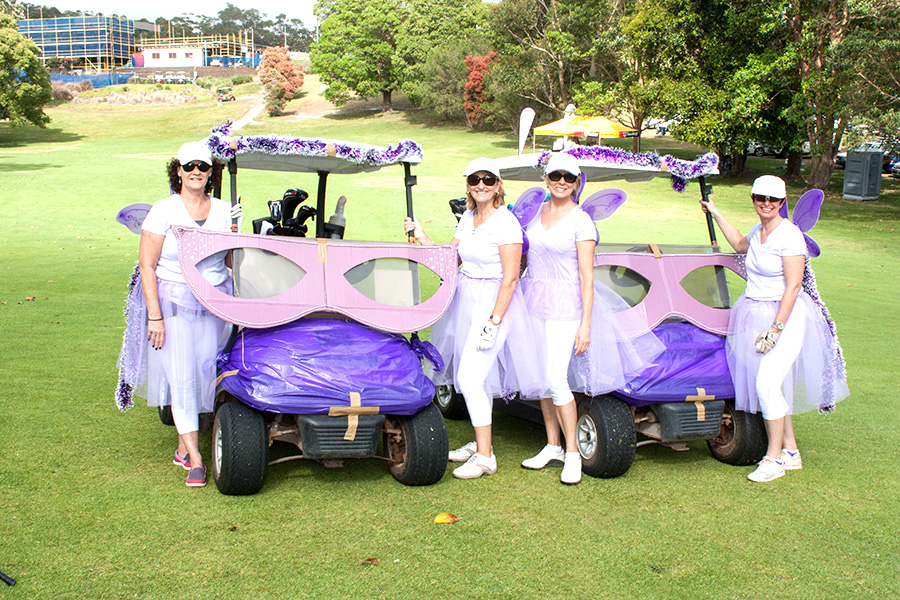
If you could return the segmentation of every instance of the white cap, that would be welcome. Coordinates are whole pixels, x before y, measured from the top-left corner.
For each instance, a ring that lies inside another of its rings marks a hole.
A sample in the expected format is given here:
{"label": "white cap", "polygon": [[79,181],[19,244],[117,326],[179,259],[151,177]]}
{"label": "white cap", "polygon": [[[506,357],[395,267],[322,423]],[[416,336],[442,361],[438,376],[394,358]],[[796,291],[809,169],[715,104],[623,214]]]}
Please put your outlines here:
{"label": "white cap", "polygon": [[484,171],[493,175],[500,179],[502,179],[498,168],[494,160],[486,157],[480,157],[471,161],[464,171],[462,176],[466,177],[480,171]]}
{"label": "white cap", "polygon": [[177,154],[177,161],[182,165],[195,161],[203,162],[212,166],[212,156],[209,148],[206,143],[197,141],[198,142],[187,142],[181,145]]}
{"label": "white cap", "polygon": [[572,155],[564,153],[553,153],[550,157],[544,169],[544,173],[547,174],[557,171],[562,171],[577,176],[581,174],[577,159]]}
{"label": "white cap", "polygon": [[757,178],[752,185],[751,194],[756,195],[785,199],[786,197],[786,188],[785,183],[781,178],[771,175],[765,175]]}

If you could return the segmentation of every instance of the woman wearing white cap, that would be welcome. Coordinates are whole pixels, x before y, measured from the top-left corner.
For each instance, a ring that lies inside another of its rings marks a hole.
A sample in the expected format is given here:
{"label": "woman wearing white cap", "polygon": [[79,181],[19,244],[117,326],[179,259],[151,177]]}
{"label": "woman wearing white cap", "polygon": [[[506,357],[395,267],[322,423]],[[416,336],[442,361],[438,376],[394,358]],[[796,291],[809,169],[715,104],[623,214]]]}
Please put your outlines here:
{"label": "woman wearing white cap", "polygon": [[[576,159],[568,154],[560,153],[551,155],[544,169],[544,179],[550,196],[525,229],[529,241],[528,266],[521,285],[530,314],[537,319],[546,358],[546,381],[538,396],[522,395],[527,398],[540,398],[548,443],[537,455],[522,462],[522,468],[537,470],[550,466],[562,466],[561,483],[576,484],[581,481],[581,461],[576,438],[577,411],[572,389],[591,395],[603,394],[622,387],[665,348],[639,319],[629,314],[627,304],[611,289],[593,280],[593,254],[599,235],[591,217],[574,202],[581,182],[581,172]],[[565,440],[565,452],[561,443],[560,426]]]}
{"label": "woman wearing white cap", "polygon": [[[786,200],[785,182],[777,177],[765,174],[754,181],[750,196],[760,221],[744,236],[728,222],[712,201],[701,201],[703,210],[713,216],[730,245],[739,253],[746,254],[747,288],[732,308],[727,337],[727,357],[735,388],[735,403],[738,410],[753,413],[762,412],[768,437],[768,450],[759,465],[747,478],[756,482],[767,482],[783,476],[786,470],[800,470],[802,463],[794,433],[791,415],[818,407],[823,391],[822,380],[829,360],[828,329],[823,313],[803,288],[807,245],[801,230],[778,213]],[[842,372],[831,384],[831,405],[849,395]]]}
{"label": "woman wearing white cap", "polygon": [[[189,471],[185,484],[191,487],[200,487],[206,484],[206,470],[198,447],[199,413],[213,410],[216,370],[215,357],[226,341],[231,327],[203,307],[193,296],[182,275],[172,226],[184,225],[224,231],[232,231],[232,217],[242,221],[243,215],[239,204],[232,209],[227,202],[208,195],[221,178],[222,165],[213,161],[209,148],[203,142],[189,142],[180,146],[177,156],[166,165],[171,195],[155,203],[143,222],[139,250],[139,266],[140,278],[129,297],[127,328],[139,329],[140,337],[126,335],[126,339],[147,339],[141,348],[130,348],[124,343],[119,365],[125,360],[146,360],[146,382],[141,382],[141,395],[146,395],[149,406],[170,406],[179,438],[173,462]],[[203,261],[199,267],[205,278],[225,293],[231,294],[230,255]]]}
{"label": "woman wearing white cap", "polygon": [[[534,350],[535,342],[518,283],[523,240],[521,226],[505,205],[503,188],[498,169],[492,159],[476,158],[465,170],[468,209],[458,223],[452,243],[457,245],[461,265],[455,294],[448,310],[433,327],[430,340],[440,352],[445,362],[444,369],[433,374],[437,385],[453,385],[464,397],[475,433],[475,441],[449,453],[449,461],[465,463],[452,472],[456,478],[469,479],[496,473],[497,461],[492,448],[492,398],[510,396],[519,390],[535,390],[539,387],[541,362]],[[433,244],[417,221],[407,218],[404,230],[413,232],[418,243]]]}

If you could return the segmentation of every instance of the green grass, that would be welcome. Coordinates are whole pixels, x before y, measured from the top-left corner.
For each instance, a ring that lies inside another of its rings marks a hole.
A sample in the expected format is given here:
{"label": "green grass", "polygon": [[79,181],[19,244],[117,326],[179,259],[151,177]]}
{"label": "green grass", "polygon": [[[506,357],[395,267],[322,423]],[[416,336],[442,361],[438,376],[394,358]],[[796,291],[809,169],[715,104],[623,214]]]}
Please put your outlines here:
{"label": "green grass", "polygon": [[[806,467],[766,486],[746,481],[747,470],[716,462],[700,441],[681,454],[660,446],[641,447],[628,474],[612,481],[587,478],[577,487],[560,486],[557,471],[525,472],[517,464],[543,445],[540,427],[498,414],[494,444],[501,470],[476,482],[445,478],[429,488],[407,488],[393,481],[382,461],[349,461],[343,470],[329,470],[312,461],[273,466],[261,494],[243,498],[222,496],[212,484],[198,491],[184,488],[184,472],[170,463],[176,436],[145,406],[121,415],[113,401],[126,281],[136,259],[137,237],[113,220],[120,206],[167,195],[162,166],[183,141],[202,138],[214,126],[249,109],[248,101],[215,105],[167,107],[66,106],[50,110],[53,120],[48,130],[0,128],[0,224],[0,440],[0,569],[19,580],[5,598],[662,598],[888,598],[900,596],[896,565],[900,498],[894,458],[900,437],[898,419],[898,226],[900,181],[883,178],[883,196],[876,202],[856,203],[839,199],[841,173],[835,179],[814,235],[824,252],[814,263],[822,294],[835,318],[847,357],[852,396],[828,417],[805,413],[795,420]],[[435,240],[450,240],[454,220],[446,201],[462,194],[461,170],[472,157],[515,153],[512,138],[429,122],[415,112],[386,115],[361,112],[311,120],[262,118],[244,133],[288,133],[385,144],[412,137],[426,149],[415,193],[417,214]],[[628,203],[600,227],[602,241],[703,243],[707,233],[694,188],[680,196],[661,181],[622,185],[631,194]],[[402,239],[403,194],[400,168],[329,180],[329,195],[347,195],[348,238]],[[744,232],[754,220],[747,185],[758,174],[775,171],[777,160],[750,158],[751,173],[740,180],[713,178],[715,200]],[[296,186],[315,191],[315,177],[243,172],[239,180],[247,218],[262,216],[267,201]],[[451,445],[472,439],[468,422],[449,422]],[[440,511],[461,517],[453,526],[431,523]],[[672,152],[671,138],[648,139],[644,149],[663,144]],[[512,199],[529,185],[508,181]],[[208,457],[209,434],[200,438]],[[687,158],[697,150],[677,148]],[[378,566],[359,563],[377,557]]]}

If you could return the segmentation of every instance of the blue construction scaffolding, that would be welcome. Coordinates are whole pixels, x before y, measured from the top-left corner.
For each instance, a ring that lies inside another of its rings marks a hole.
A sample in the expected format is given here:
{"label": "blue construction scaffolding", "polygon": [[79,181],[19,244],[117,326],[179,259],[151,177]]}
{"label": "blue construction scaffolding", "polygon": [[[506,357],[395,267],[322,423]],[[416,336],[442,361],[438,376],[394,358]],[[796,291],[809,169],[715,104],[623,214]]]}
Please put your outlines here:
{"label": "blue construction scaffolding", "polygon": [[45,64],[55,60],[64,63],[71,69],[84,69],[88,71],[105,72],[128,65],[132,58],[135,47],[134,22],[130,19],[102,16],[80,16],[51,19],[28,19],[18,21],[19,32],[32,39],[42,52],[42,59]]}

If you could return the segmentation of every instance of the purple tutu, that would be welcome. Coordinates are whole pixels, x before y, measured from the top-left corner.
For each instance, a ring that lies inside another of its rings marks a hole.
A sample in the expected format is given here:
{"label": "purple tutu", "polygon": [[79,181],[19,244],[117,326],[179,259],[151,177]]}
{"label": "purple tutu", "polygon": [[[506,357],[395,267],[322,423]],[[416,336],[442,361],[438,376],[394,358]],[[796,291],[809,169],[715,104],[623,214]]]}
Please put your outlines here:
{"label": "purple tutu", "polygon": [[[123,411],[133,406],[133,394],[147,399],[149,407],[172,405],[190,414],[211,412],[214,406],[216,371],[216,354],[226,343],[232,326],[212,314],[197,301],[186,284],[158,280],[159,301],[165,325],[165,342],[160,350],[153,350],[147,338],[147,310],[139,275],[136,271],[131,280],[125,313],[126,327],[118,363],[120,374],[116,397],[118,407]],[[224,293],[231,294],[231,283],[227,281],[217,288]]]}
{"label": "purple tutu", "polygon": [[[586,352],[575,357],[573,346],[568,375],[570,390],[593,396],[603,394],[623,387],[647,367],[664,351],[665,347],[641,319],[630,311],[627,303],[615,292],[600,282],[595,282],[591,321],[591,341]],[[580,284],[576,282],[537,279],[525,277],[521,283],[530,315],[537,320],[537,339],[544,340],[544,319],[563,320],[581,320]],[[522,395],[527,398],[540,398],[547,389],[546,381],[539,395]]]}
{"label": "purple tutu", "polygon": [[[517,391],[533,396],[544,392],[543,361],[536,331],[536,321],[527,313],[521,289],[517,286],[497,333],[495,345],[490,349],[480,352],[494,361],[487,378],[485,390],[493,397],[511,398]],[[473,335],[480,331],[492,313],[501,283],[501,279],[474,279],[459,273],[455,294],[447,311],[432,328],[430,340],[440,353],[445,365],[442,370],[433,372],[432,377],[435,385],[452,385],[460,392],[456,379],[460,358],[467,339],[474,340]]]}
{"label": "purple tutu", "polygon": [[[822,311],[806,292],[800,292],[785,327],[786,331],[793,319],[805,320],[805,330],[801,350],[783,383],[783,392],[789,408],[788,414],[797,414],[811,410],[828,411],[838,402],[849,395],[843,363],[840,358],[836,339]],[[749,299],[742,295],[731,310],[726,347],[726,355],[734,384],[736,409],[756,414],[760,409],[756,389],[760,360],[764,355],[756,352],[755,343],[757,335],[768,330],[774,320],[780,301],[760,301]]]}

